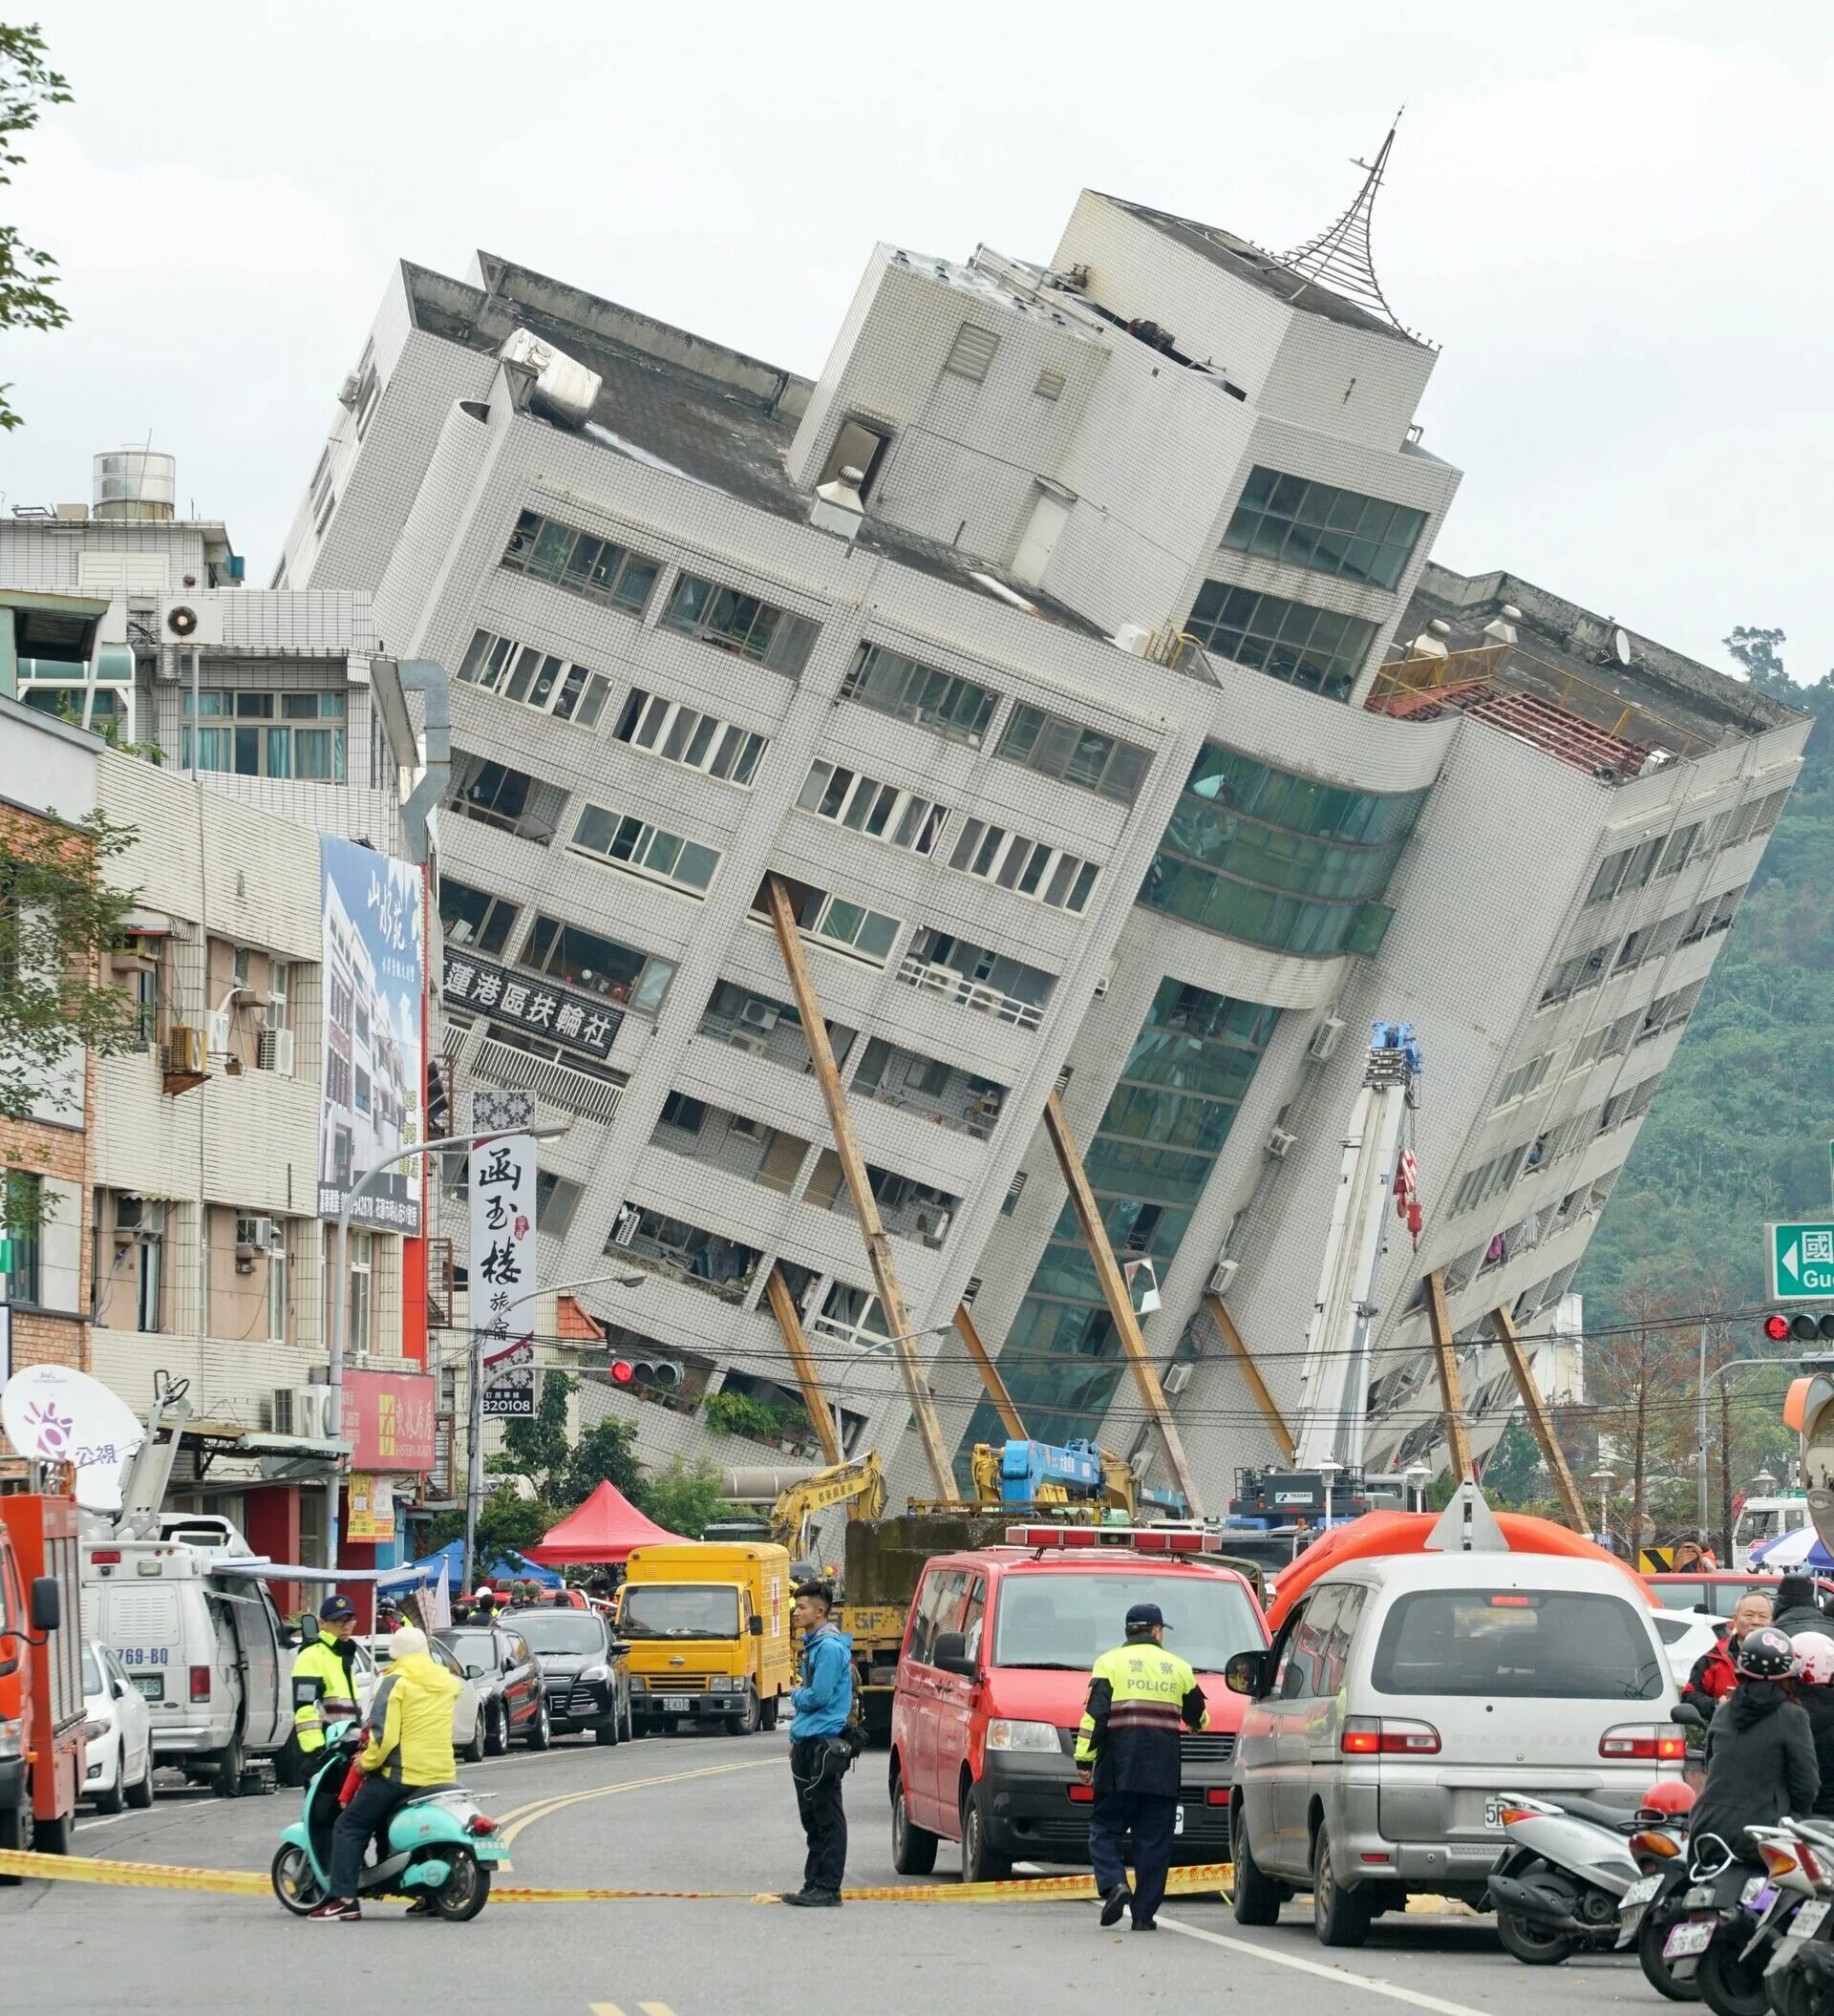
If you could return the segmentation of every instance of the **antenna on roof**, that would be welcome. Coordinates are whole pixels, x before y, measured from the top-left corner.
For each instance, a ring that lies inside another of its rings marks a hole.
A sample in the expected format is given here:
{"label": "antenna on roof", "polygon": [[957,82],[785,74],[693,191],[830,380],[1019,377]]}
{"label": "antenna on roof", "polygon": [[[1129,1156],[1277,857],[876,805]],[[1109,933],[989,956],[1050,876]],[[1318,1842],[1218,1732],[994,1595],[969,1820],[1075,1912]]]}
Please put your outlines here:
{"label": "antenna on roof", "polygon": [[1365,180],[1354,202],[1325,231],[1279,257],[1279,263],[1290,271],[1322,285],[1404,333],[1412,335],[1386,302],[1373,265],[1370,227],[1375,199],[1383,178],[1404,105],[1397,113],[1373,163],[1355,157],[1354,164],[1365,170]]}

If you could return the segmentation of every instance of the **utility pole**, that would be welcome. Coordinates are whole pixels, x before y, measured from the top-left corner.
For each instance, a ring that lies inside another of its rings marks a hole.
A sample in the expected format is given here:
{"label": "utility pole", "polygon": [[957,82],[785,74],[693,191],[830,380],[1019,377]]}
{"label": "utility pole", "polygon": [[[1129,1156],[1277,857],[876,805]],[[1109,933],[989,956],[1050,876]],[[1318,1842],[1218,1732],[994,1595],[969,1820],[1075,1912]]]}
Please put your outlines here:
{"label": "utility pole", "polygon": [[1719,1442],[1721,1465],[1721,1521],[1719,1560],[1723,1568],[1730,1570],[1733,1565],[1733,1502],[1729,1392],[1723,1381],[1720,1386],[1721,1432]]}

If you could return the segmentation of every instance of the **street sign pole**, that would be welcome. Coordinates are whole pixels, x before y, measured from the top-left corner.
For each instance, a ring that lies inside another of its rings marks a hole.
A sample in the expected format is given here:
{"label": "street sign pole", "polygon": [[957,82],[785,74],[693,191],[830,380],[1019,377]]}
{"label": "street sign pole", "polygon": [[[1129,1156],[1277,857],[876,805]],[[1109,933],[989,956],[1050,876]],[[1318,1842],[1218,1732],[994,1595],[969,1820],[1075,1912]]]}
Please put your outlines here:
{"label": "street sign pole", "polygon": [[1775,1222],[1766,1226],[1768,1273],[1772,1302],[1834,1300],[1834,1220],[1808,1222]]}

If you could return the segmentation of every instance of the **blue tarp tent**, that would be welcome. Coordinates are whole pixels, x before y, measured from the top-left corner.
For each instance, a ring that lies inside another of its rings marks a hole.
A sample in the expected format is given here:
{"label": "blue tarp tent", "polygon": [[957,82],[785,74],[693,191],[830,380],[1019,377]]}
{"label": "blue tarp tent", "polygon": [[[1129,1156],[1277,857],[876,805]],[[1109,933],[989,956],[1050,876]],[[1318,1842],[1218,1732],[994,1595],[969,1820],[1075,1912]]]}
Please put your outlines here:
{"label": "blue tarp tent", "polygon": [[[446,1565],[449,1590],[454,1596],[464,1593],[462,1581],[464,1547],[462,1539],[455,1539],[439,1550],[416,1561],[410,1568],[395,1571],[385,1579],[394,1584],[397,1576],[413,1585],[437,1583],[442,1562]],[[512,1550],[502,1550],[486,1561],[480,1559],[478,1567],[478,1581],[493,1582],[511,1578],[530,1580],[550,1590],[562,1586],[562,1576]]]}

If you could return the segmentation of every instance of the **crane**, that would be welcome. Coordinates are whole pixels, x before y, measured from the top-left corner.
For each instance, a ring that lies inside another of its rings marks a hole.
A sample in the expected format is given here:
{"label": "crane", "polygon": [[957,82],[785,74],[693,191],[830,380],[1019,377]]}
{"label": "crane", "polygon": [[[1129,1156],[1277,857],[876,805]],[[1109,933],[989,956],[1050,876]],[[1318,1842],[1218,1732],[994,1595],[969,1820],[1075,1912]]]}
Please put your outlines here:
{"label": "crane", "polygon": [[[1360,1472],[1366,1436],[1371,1295],[1391,1194],[1405,1214],[1411,1209],[1411,1147],[1403,1150],[1403,1129],[1418,1102],[1424,1061],[1411,1024],[1376,1021],[1362,1082],[1344,1138],[1343,1155],[1313,1312],[1307,1333],[1303,1395],[1295,1437],[1294,1471],[1314,1472],[1327,1461]],[[1397,1182],[1397,1160],[1405,1152],[1410,1180]]]}
{"label": "crane", "polygon": [[781,1491],[767,1517],[773,1539],[799,1557],[804,1549],[809,1522],[818,1512],[845,1504],[850,1518],[877,1519],[885,1513],[885,1488],[878,1453],[869,1450],[858,1458],[823,1469]]}

